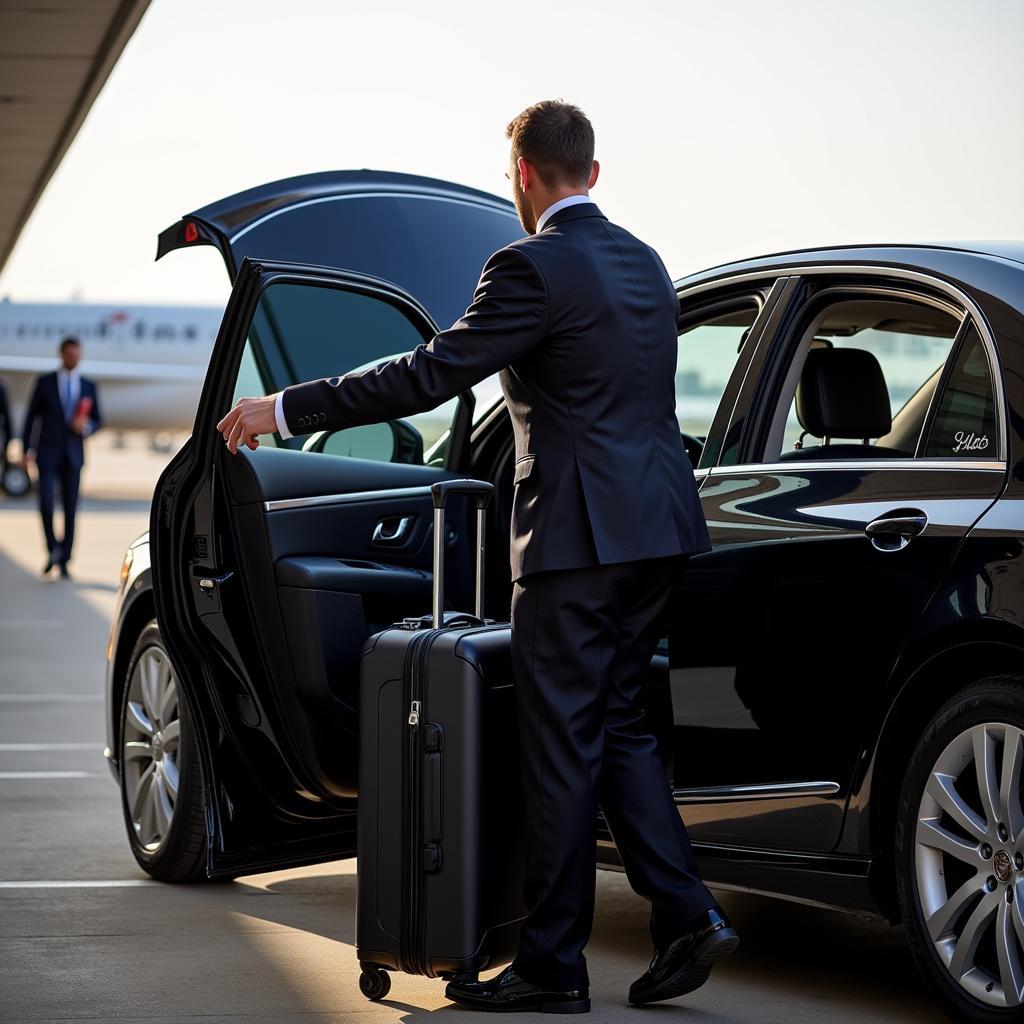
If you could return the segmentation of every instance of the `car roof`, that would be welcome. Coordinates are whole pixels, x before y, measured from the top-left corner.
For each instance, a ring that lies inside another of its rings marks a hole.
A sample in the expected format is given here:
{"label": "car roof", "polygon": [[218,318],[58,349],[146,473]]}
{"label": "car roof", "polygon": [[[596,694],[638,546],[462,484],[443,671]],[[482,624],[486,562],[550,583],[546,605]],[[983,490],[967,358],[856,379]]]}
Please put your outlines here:
{"label": "car roof", "polygon": [[879,243],[830,246],[779,252],[722,264],[692,273],[676,281],[677,288],[682,288],[727,277],[764,271],[769,275],[783,268],[847,263],[900,268],[928,273],[950,280],[973,291],[985,291],[1002,299],[1015,308],[1022,308],[1021,276],[1024,272],[1024,242],[1008,240],[911,243]]}

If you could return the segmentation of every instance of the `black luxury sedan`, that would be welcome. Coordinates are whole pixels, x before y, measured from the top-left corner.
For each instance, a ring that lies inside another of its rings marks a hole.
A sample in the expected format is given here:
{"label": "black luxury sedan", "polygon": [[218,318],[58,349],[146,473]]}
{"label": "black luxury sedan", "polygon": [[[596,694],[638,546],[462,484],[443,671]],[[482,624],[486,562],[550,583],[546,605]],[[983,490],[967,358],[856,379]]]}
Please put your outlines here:
{"label": "black luxury sedan", "polygon": [[[678,410],[681,436],[698,479],[714,550],[691,561],[647,686],[649,718],[708,881],[902,922],[922,971],[951,1015],[973,1021],[1021,1020],[1024,1003],[1024,243],[874,245],[780,254],[718,267],[679,281]],[[512,428],[493,379],[432,412],[405,420],[291,439],[267,438],[257,451],[230,457],[214,425],[237,398],[363,367],[411,349],[464,311],[486,256],[522,233],[511,203],[455,184],[398,174],[364,171],[315,174],[265,185],[202,208],[160,234],[158,255],[206,243],[220,249],[233,285],[189,441],[167,466],[154,493],[150,531],[126,552],[107,669],[108,760],[121,787],[128,837],[141,867],[158,880],[200,880],[354,855],[359,653],[370,633],[430,606],[431,483],[457,475],[493,481],[485,611],[507,619],[511,589],[506,556],[515,467]],[[469,602],[472,534],[469,507],[451,516],[447,539],[453,607]],[[602,865],[619,866],[613,839],[599,819],[596,833]]]}

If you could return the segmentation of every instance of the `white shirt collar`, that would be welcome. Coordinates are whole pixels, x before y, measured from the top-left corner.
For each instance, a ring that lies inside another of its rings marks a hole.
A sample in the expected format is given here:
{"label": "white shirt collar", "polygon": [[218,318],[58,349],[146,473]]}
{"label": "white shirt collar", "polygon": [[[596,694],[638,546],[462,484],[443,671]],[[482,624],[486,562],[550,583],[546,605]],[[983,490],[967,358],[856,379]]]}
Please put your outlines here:
{"label": "white shirt collar", "polygon": [[563,198],[557,201],[544,210],[538,219],[535,233],[539,233],[544,227],[549,219],[557,212],[570,206],[585,203],[593,203],[593,200],[588,195],[582,194],[575,194]]}

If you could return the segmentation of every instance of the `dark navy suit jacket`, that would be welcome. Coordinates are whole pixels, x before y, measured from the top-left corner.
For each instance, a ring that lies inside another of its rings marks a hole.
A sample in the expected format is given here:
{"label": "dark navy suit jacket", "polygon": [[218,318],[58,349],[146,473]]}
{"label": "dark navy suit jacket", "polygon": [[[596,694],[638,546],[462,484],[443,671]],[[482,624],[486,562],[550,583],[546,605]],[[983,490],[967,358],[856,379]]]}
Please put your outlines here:
{"label": "dark navy suit jacket", "polygon": [[387,421],[429,410],[498,371],[515,433],[516,457],[510,557],[513,580],[537,571],[574,568],[701,552],[711,547],[691,467],[683,446],[675,413],[678,301],[668,274],[656,251],[607,219],[593,203],[581,203],[558,210],[539,233],[517,240],[488,259],[469,309],[453,326],[407,355],[368,371],[296,385],[285,390],[281,408],[291,433]]}
{"label": "dark navy suit jacket", "polygon": [[[81,469],[84,463],[84,438],[71,429],[69,423],[74,413],[69,413],[66,420],[58,388],[58,376],[56,372],[38,377],[28,406],[22,438],[24,449],[35,449],[37,466],[44,468],[58,468],[66,458],[72,468]],[[91,380],[81,375],[79,400],[88,397],[93,400],[89,418],[92,432],[98,430],[102,424],[96,384]]]}

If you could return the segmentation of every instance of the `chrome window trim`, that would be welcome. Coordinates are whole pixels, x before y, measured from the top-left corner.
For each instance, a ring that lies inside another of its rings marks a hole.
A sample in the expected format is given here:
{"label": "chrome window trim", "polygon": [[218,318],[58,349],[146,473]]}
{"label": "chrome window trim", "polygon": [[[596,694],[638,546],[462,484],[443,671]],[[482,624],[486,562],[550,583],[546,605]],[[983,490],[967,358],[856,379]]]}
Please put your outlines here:
{"label": "chrome window trim", "polygon": [[993,385],[999,434],[998,458],[1005,461],[1007,450],[1007,429],[1002,370],[990,325],[980,307],[963,290],[943,279],[932,275],[899,267],[844,263],[809,266],[783,265],[729,275],[687,286],[681,282],[675,283],[678,297],[697,295],[719,288],[754,280],[764,280],[767,275],[777,278],[792,277],[812,277],[822,275],[849,274],[898,279],[934,288],[949,296],[962,307],[973,319],[984,344]]}
{"label": "chrome window trim", "polygon": [[800,472],[806,470],[855,470],[859,471],[898,470],[936,470],[943,471],[966,470],[1005,473],[1008,465],[1002,460],[976,460],[972,459],[952,460],[928,459],[841,460],[837,461],[796,460],[788,462],[760,463],[713,467],[709,474],[714,478],[736,475],[748,475],[767,472]]}
{"label": "chrome window trim", "polygon": [[804,782],[768,784],[744,784],[724,786],[681,788],[673,789],[673,797],[676,804],[746,800],[780,799],[791,797],[807,796],[830,797],[838,795],[841,789],[839,783],[828,781],[806,781]]}
{"label": "chrome window trim", "polygon": [[[468,199],[392,191],[369,191],[313,198],[286,205],[267,213],[228,239],[232,246],[247,233],[282,214],[304,207],[349,199],[380,198],[393,198],[426,200],[479,208],[488,204]],[[496,212],[518,220],[518,214],[513,210],[495,207]]]}
{"label": "chrome window trim", "polygon": [[263,511],[270,512],[290,509],[360,503],[391,498],[399,499],[406,498],[431,498],[431,485],[420,486],[315,496],[263,501]]}
{"label": "chrome window trim", "polygon": [[[431,486],[424,485],[410,487],[303,497],[269,500],[262,503],[264,511],[270,512],[290,509],[358,503],[394,498],[431,498]],[[695,476],[699,481],[709,475],[710,470],[695,470]]]}

